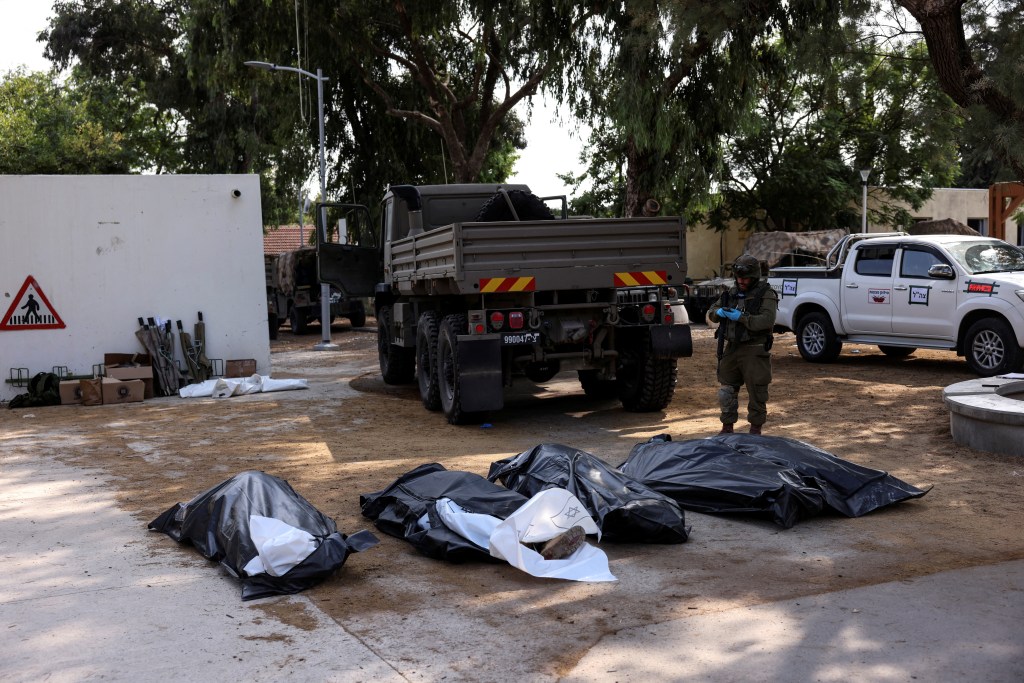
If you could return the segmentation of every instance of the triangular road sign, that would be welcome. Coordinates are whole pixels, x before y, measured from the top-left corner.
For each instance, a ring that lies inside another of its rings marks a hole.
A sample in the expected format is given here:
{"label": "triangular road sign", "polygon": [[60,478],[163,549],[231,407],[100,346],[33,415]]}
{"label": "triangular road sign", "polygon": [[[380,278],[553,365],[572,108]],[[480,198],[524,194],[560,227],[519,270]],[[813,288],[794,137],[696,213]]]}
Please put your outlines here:
{"label": "triangular road sign", "polygon": [[12,304],[0,321],[0,331],[28,330],[39,329],[60,329],[66,327],[59,315],[50,303],[34,277],[30,275],[23,284]]}

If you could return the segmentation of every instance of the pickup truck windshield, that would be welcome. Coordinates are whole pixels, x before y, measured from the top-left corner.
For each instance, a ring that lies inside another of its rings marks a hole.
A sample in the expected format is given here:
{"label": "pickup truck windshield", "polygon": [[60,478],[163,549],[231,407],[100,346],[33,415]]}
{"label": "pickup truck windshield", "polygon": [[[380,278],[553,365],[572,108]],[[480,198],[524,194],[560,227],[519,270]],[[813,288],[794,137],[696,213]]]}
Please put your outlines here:
{"label": "pickup truck windshield", "polygon": [[1024,251],[1009,244],[990,241],[981,241],[977,242],[966,242],[953,245],[949,245],[949,251],[959,263],[965,267],[969,273],[974,274],[1015,271],[1024,271]]}

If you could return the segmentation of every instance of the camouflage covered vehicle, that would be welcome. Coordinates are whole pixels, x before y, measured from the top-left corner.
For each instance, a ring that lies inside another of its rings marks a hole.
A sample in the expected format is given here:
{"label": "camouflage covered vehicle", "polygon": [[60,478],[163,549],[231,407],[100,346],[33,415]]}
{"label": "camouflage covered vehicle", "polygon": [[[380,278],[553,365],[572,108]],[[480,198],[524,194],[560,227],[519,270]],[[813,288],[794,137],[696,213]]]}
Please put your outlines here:
{"label": "camouflage covered vehicle", "polygon": [[[276,338],[276,329],[286,317],[294,334],[305,334],[308,323],[321,318],[321,284],[318,277],[317,250],[313,246],[295,250],[286,252],[274,258],[273,266],[267,268],[268,286],[268,310],[272,311],[270,320],[271,338]],[[338,288],[331,287],[330,322],[339,317],[349,318],[352,327],[363,327],[366,322],[365,306],[361,298],[345,297]]]}

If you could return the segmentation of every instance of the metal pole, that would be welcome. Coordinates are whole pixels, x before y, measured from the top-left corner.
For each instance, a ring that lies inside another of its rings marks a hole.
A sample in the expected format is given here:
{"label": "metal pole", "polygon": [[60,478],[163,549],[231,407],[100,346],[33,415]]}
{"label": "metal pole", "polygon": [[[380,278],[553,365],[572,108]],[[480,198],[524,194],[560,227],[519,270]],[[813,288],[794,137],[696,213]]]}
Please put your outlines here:
{"label": "metal pole", "polygon": [[[315,75],[300,68],[290,67],[259,61],[245,61],[245,65],[255,68],[272,71],[280,70],[294,72],[317,80],[318,100],[319,136],[319,165],[321,202],[326,202],[326,176],[323,89],[323,81],[328,80],[322,76],[322,71],[318,68]],[[313,347],[317,350],[337,349],[339,347],[331,342],[330,327],[330,288],[328,284],[321,283],[321,313],[322,341]],[[326,208],[322,207],[320,216],[322,240],[327,242]],[[300,227],[302,219],[300,214]]]}
{"label": "metal pole", "polygon": [[871,169],[869,168],[860,170],[860,174],[862,179],[863,194],[862,207],[862,233],[867,233],[867,200],[868,180]]}
{"label": "metal pole", "polygon": [[[321,203],[326,202],[326,178],[324,112],[323,99],[323,82],[322,71],[318,67],[316,76],[318,91],[319,132],[319,166]],[[322,341],[313,347],[318,350],[327,350],[339,348],[331,341],[331,315],[330,286],[326,283],[321,283],[321,319]],[[320,218],[322,242],[326,243],[328,238],[326,219],[326,207],[321,207]]]}
{"label": "metal pole", "polygon": [[866,181],[862,183],[863,187],[862,222],[862,233],[867,233],[867,183]]}

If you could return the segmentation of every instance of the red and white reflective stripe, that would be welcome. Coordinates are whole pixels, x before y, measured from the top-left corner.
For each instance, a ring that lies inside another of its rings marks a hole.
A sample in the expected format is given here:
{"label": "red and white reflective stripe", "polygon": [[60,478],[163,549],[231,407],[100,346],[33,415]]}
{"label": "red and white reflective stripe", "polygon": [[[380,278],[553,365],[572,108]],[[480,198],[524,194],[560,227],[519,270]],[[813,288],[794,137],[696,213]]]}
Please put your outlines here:
{"label": "red and white reflective stripe", "polygon": [[667,284],[666,275],[666,271],[643,271],[639,272],[626,272],[614,273],[614,287],[626,287],[656,285],[663,285]]}
{"label": "red and white reflective stripe", "polygon": [[524,292],[535,291],[536,288],[535,277],[531,276],[524,277],[496,278],[481,278],[479,281],[479,288],[482,293],[513,292]]}

